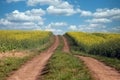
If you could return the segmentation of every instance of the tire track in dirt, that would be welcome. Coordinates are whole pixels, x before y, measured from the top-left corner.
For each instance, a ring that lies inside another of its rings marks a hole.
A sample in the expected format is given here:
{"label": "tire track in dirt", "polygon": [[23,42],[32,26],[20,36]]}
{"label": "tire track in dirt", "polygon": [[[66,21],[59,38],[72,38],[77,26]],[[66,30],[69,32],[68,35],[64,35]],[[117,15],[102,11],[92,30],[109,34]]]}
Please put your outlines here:
{"label": "tire track in dirt", "polygon": [[89,57],[79,56],[77,54],[77,57],[81,59],[83,62],[84,60],[85,65],[87,66],[90,71],[92,75],[95,79],[96,80],[120,80],[120,73],[119,73],[114,69],[108,66],[107,66],[101,62],[93,58]]}
{"label": "tire track in dirt", "polygon": [[59,41],[58,36],[55,36],[55,41],[53,45],[47,50],[41,53],[39,53],[41,54],[35,57],[30,61],[29,61],[19,69],[16,71],[11,75],[9,75],[11,76],[6,79],[8,80],[37,80],[40,76],[42,73],[42,71],[47,63],[47,62],[52,55],[55,50],[58,46],[59,45]]}
{"label": "tire track in dirt", "polygon": [[70,53],[70,51],[67,39],[63,36],[62,37],[64,42],[63,51],[69,53]]}
{"label": "tire track in dirt", "polygon": [[[95,59],[90,57],[86,57],[77,55],[74,55],[80,59],[80,60],[84,61],[84,63],[88,68],[90,70],[91,74],[93,77],[94,78],[96,79],[94,80],[120,80],[120,73],[117,73],[119,72],[115,70],[115,69],[108,66],[107,66],[101,62]],[[63,51],[67,52],[71,52],[69,50],[68,42],[67,44],[67,40],[64,36],[63,38],[64,42],[64,46]]]}

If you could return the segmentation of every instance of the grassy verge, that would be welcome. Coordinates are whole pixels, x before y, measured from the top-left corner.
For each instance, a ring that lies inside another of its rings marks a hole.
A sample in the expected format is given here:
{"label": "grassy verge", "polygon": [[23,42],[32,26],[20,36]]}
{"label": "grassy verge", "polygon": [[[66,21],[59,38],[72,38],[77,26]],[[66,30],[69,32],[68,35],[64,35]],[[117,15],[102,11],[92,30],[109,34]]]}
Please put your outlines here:
{"label": "grassy verge", "polygon": [[63,44],[62,40],[60,43],[61,43],[60,45],[55,52],[49,61],[47,67],[46,65],[46,69],[48,69],[48,73],[45,74],[40,77],[40,80],[92,80],[90,76],[89,72],[85,66],[84,66],[83,62],[79,60],[79,59],[75,57],[71,54],[69,54],[62,52],[62,49],[61,51]]}
{"label": "grassy verge", "polygon": [[5,79],[9,74],[11,72],[16,70],[23,64],[28,60],[32,58],[33,56],[32,54],[31,56],[27,56],[23,58],[12,57],[3,59],[4,60],[0,60],[0,80],[5,80]]}
{"label": "grassy verge", "polygon": [[54,39],[49,40],[51,41],[47,41],[49,42],[45,44],[41,47],[39,47],[35,49],[31,49],[26,51],[29,55],[30,56],[21,57],[23,58],[17,57],[13,57],[2,59],[0,59],[0,80],[5,80],[7,76],[9,76],[11,72],[16,70],[22,66],[20,65],[22,65],[29,60],[36,56],[41,52],[44,50],[46,50],[54,41]]}
{"label": "grassy verge", "polygon": [[82,52],[78,51],[77,51],[72,52],[77,55],[88,56],[88,57],[92,57],[104,63],[109,66],[110,66],[114,68],[120,72],[120,60],[116,58],[109,58],[104,56],[94,55]]}

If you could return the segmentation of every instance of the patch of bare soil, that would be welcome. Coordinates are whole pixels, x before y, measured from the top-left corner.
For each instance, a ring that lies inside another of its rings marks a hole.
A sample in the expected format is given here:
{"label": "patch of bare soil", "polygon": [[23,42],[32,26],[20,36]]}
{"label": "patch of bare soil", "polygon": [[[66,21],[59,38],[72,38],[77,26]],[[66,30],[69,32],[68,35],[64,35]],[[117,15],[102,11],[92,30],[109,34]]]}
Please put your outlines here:
{"label": "patch of bare soil", "polygon": [[84,62],[91,72],[93,77],[97,80],[120,80],[120,73],[119,73],[114,69],[108,66],[107,66],[101,62],[93,58],[89,57],[77,56],[79,58],[83,61],[84,61]]}
{"label": "patch of bare soil", "polygon": [[64,43],[63,51],[69,53],[70,53],[69,45],[68,44],[67,39],[63,36],[62,36]]}
{"label": "patch of bare soil", "polygon": [[6,52],[4,53],[0,53],[0,59],[1,59],[9,57],[23,57],[29,55],[27,53],[21,52]]}
{"label": "patch of bare soil", "polygon": [[59,44],[59,40],[57,35],[55,38],[55,41],[53,45],[47,50],[41,53],[39,53],[41,54],[35,57],[30,61],[29,61],[18,70],[16,71],[6,79],[9,80],[37,80],[42,73],[42,71],[47,63],[47,62],[55,50]]}

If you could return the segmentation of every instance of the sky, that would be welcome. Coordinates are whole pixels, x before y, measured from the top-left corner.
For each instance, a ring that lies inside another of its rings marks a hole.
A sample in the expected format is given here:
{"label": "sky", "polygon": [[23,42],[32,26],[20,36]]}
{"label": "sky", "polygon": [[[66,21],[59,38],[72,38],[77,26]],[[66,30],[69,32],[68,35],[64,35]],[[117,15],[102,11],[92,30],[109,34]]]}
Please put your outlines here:
{"label": "sky", "polygon": [[119,6],[120,0],[0,0],[0,30],[40,30],[51,31],[55,34],[64,34],[65,32],[72,31],[92,32],[111,32],[120,33],[120,4]]}

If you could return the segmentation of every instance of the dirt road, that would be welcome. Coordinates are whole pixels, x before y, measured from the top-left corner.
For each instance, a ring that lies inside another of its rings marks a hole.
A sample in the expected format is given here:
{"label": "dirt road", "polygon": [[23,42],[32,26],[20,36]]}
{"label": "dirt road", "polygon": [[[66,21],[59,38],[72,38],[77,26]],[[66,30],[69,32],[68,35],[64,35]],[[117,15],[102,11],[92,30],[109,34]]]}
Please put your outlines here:
{"label": "dirt road", "polygon": [[[96,80],[120,80],[120,73],[119,73],[114,69],[108,66],[107,66],[101,62],[93,58],[89,57],[79,56],[77,54],[77,57],[81,59],[83,62],[84,60],[85,65],[87,66],[90,71],[92,75],[95,79]],[[63,50],[66,52],[70,52],[69,49],[69,47],[67,41],[65,37],[63,37],[64,42],[64,46]]]}
{"label": "dirt road", "polygon": [[84,61],[84,62],[88,68],[91,72],[92,76],[96,79],[94,80],[120,80],[120,73],[119,73],[114,69],[108,66],[107,66],[101,62],[93,58],[89,57],[77,56],[78,57],[83,61]]}
{"label": "dirt road", "polygon": [[54,43],[49,49],[42,53],[39,53],[41,54],[37,56],[30,61],[28,62],[24,65],[18,70],[14,72],[11,76],[6,79],[8,80],[38,80],[36,79],[41,76],[39,75],[43,73],[41,73],[44,67],[47,63],[48,59],[50,58],[54,51],[57,47],[59,44],[59,40],[57,35],[55,38],[55,42]]}
{"label": "dirt road", "polygon": [[63,51],[69,53],[70,51],[69,46],[67,40],[64,36],[62,36],[64,43]]}

